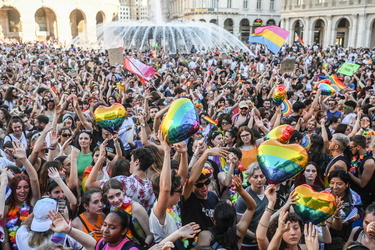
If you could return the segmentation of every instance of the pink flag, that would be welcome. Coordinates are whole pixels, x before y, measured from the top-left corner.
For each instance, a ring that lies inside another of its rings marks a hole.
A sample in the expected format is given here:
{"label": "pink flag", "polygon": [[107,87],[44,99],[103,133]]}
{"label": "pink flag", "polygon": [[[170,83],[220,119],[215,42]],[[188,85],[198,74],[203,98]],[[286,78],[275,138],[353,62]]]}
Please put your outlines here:
{"label": "pink flag", "polygon": [[[138,60],[134,58],[130,57],[125,57],[124,60],[124,68],[132,73],[136,75],[141,79],[142,84],[146,85],[145,84],[145,82],[149,81],[153,77],[155,73],[155,69],[152,67],[148,66],[144,64]],[[144,81],[142,81],[143,78]]]}

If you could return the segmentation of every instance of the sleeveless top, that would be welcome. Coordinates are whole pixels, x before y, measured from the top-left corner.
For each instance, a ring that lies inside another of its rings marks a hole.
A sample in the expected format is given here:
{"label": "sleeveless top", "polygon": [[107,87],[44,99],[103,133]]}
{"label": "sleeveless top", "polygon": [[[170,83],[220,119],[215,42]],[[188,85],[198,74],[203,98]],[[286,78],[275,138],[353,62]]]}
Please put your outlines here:
{"label": "sleeveless top", "polygon": [[328,164],[325,170],[324,175],[324,186],[327,188],[329,188],[328,178],[329,176],[329,172],[331,168],[335,165],[335,163],[341,160],[342,161],[346,164],[347,170],[351,169],[350,168],[350,164],[347,159],[343,154],[340,155],[332,159]]}
{"label": "sleeveless top", "polygon": [[[352,181],[351,186],[351,188],[360,195],[363,203],[365,207],[372,201],[373,201],[375,194],[375,173],[373,173],[373,174],[367,185],[363,188],[359,187],[354,183]],[[357,177],[364,172],[364,165],[367,160],[374,159],[372,155],[368,155],[362,159],[358,166],[357,172],[354,175]]]}
{"label": "sleeveless top", "polygon": [[[85,216],[84,213],[81,213],[78,217],[82,223],[84,227],[83,228],[83,232],[88,233],[92,232],[95,230],[93,229],[98,229],[98,227],[100,228],[103,223],[103,219],[101,215],[99,213],[97,216],[97,225],[94,225],[89,222]],[[93,236],[96,241],[98,242],[101,238],[101,234],[94,232]]]}

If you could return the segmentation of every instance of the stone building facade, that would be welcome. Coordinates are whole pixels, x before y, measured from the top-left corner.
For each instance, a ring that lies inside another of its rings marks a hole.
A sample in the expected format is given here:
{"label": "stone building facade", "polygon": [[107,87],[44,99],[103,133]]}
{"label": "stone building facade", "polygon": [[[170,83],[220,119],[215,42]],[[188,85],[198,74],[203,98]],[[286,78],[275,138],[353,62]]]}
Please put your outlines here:
{"label": "stone building facade", "polygon": [[57,39],[61,42],[68,42],[73,38],[80,34],[90,35],[88,31],[94,30],[97,24],[111,21],[117,18],[117,13],[119,9],[119,0],[24,0],[3,0],[0,4],[0,39],[13,38],[23,41],[27,41]]}
{"label": "stone building facade", "polygon": [[[294,33],[295,32],[299,34],[307,45],[318,44],[324,46],[337,45],[345,47],[375,47],[375,0],[284,0],[281,10],[281,27]],[[294,39],[294,34],[288,37],[288,44],[292,43]]]}
{"label": "stone building facade", "polygon": [[242,41],[247,42],[249,35],[251,35],[256,27],[266,25],[280,25],[280,16],[281,0],[163,0],[163,5],[168,7],[168,13],[164,13],[167,17],[168,20],[175,20],[184,19],[215,23],[224,28],[230,32]]}

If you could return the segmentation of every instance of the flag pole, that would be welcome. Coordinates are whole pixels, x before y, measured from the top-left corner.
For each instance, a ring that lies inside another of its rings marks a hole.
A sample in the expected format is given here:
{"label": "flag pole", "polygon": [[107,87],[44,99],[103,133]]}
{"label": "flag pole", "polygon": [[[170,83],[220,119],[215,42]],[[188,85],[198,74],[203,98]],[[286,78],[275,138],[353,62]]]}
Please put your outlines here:
{"label": "flag pole", "polygon": [[[137,71],[141,73],[144,79],[145,78],[146,80],[146,77],[139,69],[128,57],[129,56],[124,55],[124,56],[137,70]],[[156,89],[156,88],[153,83],[150,83],[151,86]],[[151,79],[147,81],[148,83],[152,80]],[[123,66],[125,69],[124,65]]]}

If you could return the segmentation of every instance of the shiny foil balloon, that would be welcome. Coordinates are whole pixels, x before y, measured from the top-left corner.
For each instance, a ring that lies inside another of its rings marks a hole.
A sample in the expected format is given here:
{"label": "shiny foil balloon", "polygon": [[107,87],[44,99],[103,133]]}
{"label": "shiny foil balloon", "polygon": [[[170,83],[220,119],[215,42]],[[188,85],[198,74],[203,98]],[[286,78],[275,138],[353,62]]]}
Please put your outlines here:
{"label": "shiny foil balloon", "polygon": [[285,85],[281,84],[282,85],[278,85],[274,91],[273,98],[274,104],[277,106],[281,105],[281,104],[286,97],[287,94],[286,87]]}
{"label": "shiny foil balloon", "polygon": [[281,110],[284,116],[287,117],[291,115],[292,113],[292,106],[290,102],[286,99],[281,103]]}
{"label": "shiny foil balloon", "polygon": [[277,140],[272,139],[265,141],[259,146],[257,159],[263,173],[267,179],[270,184],[277,184],[292,178],[299,173],[305,168],[308,161],[308,155],[305,149],[301,146],[297,144],[282,144]]}
{"label": "shiny foil balloon", "polygon": [[297,204],[293,205],[295,211],[301,218],[305,223],[311,222],[316,225],[326,220],[333,215],[336,209],[336,201],[334,196],[328,191],[324,191],[318,192],[312,189],[312,187],[306,184],[295,187],[294,193],[297,193],[298,198]]}
{"label": "shiny foil balloon", "polygon": [[123,105],[116,103],[109,107],[104,106],[100,106],[95,110],[94,115],[94,119],[101,127],[110,132],[113,133],[119,129],[124,121],[126,117],[126,110]]}
{"label": "shiny foil balloon", "polygon": [[302,139],[300,145],[306,149],[307,150],[309,150],[311,145],[311,142],[310,135],[306,134],[304,134]]}
{"label": "shiny foil balloon", "polygon": [[335,90],[329,83],[318,82],[314,87],[315,91],[316,90],[320,89],[323,96],[324,95],[331,95],[335,94],[336,91]]}
{"label": "shiny foil balloon", "polygon": [[274,128],[265,136],[265,140],[274,139],[278,140],[280,142],[285,144],[288,143],[288,142],[292,135],[294,131],[293,127],[289,125],[281,125]]}
{"label": "shiny foil balloon", "polygon": [[167,135],[167,138],[170,143],[177,143],[183,141],[187,139],[198,131],[200,126],[198,114],[194,105],[188,98],[180,98],[172,103],[165,117],[164,117],[160,126],[160,130],[162,131],[163,135]]}

